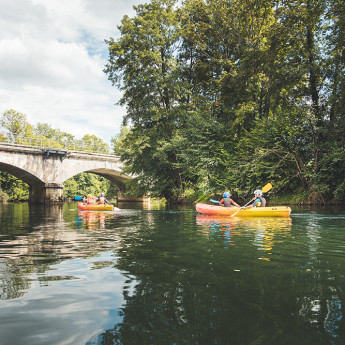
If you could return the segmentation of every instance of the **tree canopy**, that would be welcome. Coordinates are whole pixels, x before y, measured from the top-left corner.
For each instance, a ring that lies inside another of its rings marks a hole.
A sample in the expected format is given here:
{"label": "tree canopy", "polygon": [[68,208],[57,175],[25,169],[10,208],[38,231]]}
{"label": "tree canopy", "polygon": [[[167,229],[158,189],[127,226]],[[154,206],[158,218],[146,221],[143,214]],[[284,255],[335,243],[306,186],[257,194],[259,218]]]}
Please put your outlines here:
{"label": "tree canopy", "polygon": [[311,201],[341,201],[345,200],[344,165],[340,158],[344,148],[344,123],[345,11],[340,0],[271,0],[235,0],[230,2],[223,0],[186,0],[182,3],[171,0],[153,0],[145,4],[134,7],[136,12],[132,19],[125,15],[119,28],[120,38],[106,40],[109,48],[109,60],[104,70],[114,85],[124,91],[120,104],[127,106],[122,134],[114,139],[116,151],[126,163],[127,171],[137,174],[136,191],[165,197],[171,201],[192,194],[194,198],[207,193],[219,193],[229,188],[242,198],[269,181],[274,185],[273,194],[300,195]]}

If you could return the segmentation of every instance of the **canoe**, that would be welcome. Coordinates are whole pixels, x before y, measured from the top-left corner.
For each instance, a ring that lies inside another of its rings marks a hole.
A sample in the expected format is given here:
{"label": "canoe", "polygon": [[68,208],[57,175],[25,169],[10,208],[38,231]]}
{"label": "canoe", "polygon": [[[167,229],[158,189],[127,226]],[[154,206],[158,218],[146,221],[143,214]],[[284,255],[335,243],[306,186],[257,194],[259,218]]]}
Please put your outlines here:
{"label": "canoe", "polygon": [[[289,217],[291,212],[291,208],[286,206],[275,206],[273,207],[255,207],[241,210],[237,213],[235,217]],[[231,216],[239,210],[237,207],[226,207],[220,206],[201,203],[196,203],[196,211],[201,214],[212,215],[217,216]]]}
{"label": "canoe", "polygon": [[113,205],[105,204],[106,205],[92,204],[87,204],[79,202],[78,204],[78,208],[82,210],[102,211],[112,211],[114,207]]}

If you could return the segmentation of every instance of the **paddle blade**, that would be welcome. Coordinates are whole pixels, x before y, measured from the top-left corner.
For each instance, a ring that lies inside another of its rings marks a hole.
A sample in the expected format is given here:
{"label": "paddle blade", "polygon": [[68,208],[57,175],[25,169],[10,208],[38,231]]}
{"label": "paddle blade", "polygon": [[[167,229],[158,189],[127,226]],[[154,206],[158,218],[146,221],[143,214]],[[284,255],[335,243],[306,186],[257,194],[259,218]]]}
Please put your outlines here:
{"label": "paddle blade", "polygon": [[215,199],[210,199],[209,201],[214,203],[218,203],[218,205],[220,201],[214,200]]}
{"label": "paddle blade", "polygon": [[269,191],[272,187],[271,183],[266,184],[262,189],[262,192],[265,193]]}

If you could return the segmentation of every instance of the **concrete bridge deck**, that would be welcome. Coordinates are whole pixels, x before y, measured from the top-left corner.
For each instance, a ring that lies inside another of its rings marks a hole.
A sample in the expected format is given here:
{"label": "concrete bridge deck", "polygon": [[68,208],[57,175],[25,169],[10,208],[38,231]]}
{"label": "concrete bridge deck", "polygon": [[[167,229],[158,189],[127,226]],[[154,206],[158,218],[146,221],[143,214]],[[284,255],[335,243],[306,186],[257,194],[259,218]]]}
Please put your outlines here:
{"label": "concrete bridge deck", "polygon": [[124,182],[132,177],[122,174],[123,165],[118,156],[106,154],[79,152],[53,148],[44,148],[18,144],[0,143],[0,171],[6,172],[20,179],[28,184],[30,192],[29,197],[29,202],[48,203],[62,202],[63,188],[64,182],[70,178],[80,173],[86,172],[93,173],[105,177],[117,185],[121,193],[124,189]]}

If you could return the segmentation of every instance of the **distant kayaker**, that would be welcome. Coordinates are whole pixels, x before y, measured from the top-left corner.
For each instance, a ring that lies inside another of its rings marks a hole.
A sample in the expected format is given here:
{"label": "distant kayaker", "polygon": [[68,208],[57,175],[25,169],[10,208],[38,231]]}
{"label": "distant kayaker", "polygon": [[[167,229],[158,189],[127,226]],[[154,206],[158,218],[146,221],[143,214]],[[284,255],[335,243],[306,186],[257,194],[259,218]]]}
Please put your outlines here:
{"label": "distant kayaker", "polygon": [[95,203],[94,199],[91,194],[88,194],[86,199],[85,197],[83,201],[87,203],[88,204],[93,204]]}
{"label": "distant kayaker", "polygon": [[103,193],[101,193],[100,197],[96,199],[96,203],[97,201],[100,205],[109,204],[110,204],[106,198],[105,199],[105,194]]}
{"label": "distant kayaker", "polygon": [[223,197],[224,198],[220,200],[219,205],[224,205],[224,207],[229,207],[233,205],[238,206],[236,207],[240,207],[235,201],[230,198],[231,195],[230,192],[224,192]]}
{"label": "distant kayaker", "polygon": [[266,205],[266,200],[263,196],[262,190],[255,190],[254,193],[253,203],[245,208],[258,207],[265,207]]}

